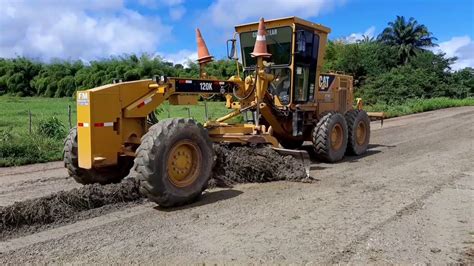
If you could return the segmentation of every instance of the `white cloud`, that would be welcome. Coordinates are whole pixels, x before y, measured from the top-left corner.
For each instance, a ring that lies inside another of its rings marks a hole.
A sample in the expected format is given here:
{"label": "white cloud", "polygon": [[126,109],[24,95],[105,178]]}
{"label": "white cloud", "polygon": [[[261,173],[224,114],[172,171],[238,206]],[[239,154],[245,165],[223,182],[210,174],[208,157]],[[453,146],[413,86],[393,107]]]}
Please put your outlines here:
{"label": "white cloud", "polygon": [[175,53],[171,53],[166,54],[162,53],[157,53],[156,56],[159,56],[165,60],[171,62],[175,64],[181,64],[186,67],[188,66],[188,62],[191,61],[196,61],[198,56],[196,51],[187,50],[186,48]]}
{"label": "white cloud", "polygon": [[474,67],[474,41],[468,36],[460,36],[458,37],[454,37],[447,41],[440,43],[439,46],[433,49],[436,52],[441,52],[445,53],[447,57],[456,57],[458,58],[455,63],[450,66],[454,70],[458,70],[467,67]]}
{"label": "white cloud", "polygon": [[90,60],[96,58],[127,53],[140,53],[145,52],[154,53],[159,40],[161,44],[171,32],[171,27],[163,24],[158,17],[147,17],[125,7],[122,0],[75,0],[65,1],[43,0],[41,1],[3,1],[0,11],[0,27],[2,31],[0,39],[0,57],[28,56],[47,60],[54,57]]}
{"label": "white cloud", "polygon": [[345,3],[345,0],[266,0],[240,0],[237,5],[235,0],[218,0],[210,6],[207,12],[204,12],[205,16],[202,20],[208,20],[215,26],[223,28],[228,28],[240,23],[258,19],[259,17],[263,17],[267,19],[271,19],[288,16],[295,16],[306,18],[320,15],[322,13],[330,11],[336,6]]}
{"label": "white cloud", "polygon": [[[184,0],[138,0],[138,3],[143,6],[149,8],[154,9],[163,8],[163,6],[167,8],[168,8],[170,18],[174,21],[180,20],[186,12],[186,8],[184,6]],[[130,0],[130,2],[134,2],[132,1]]]}
{"label": "white cloud", "polygon": [[[163,5],[168,6],[173,6],[180,5],[184,3],[184,0],[138,0],[138,3],[143,6],[153,8],[157,8]],[[134,2],[135,1],[129,0],[130,2]]]}
{"label": "white cloud", "polygon": [[170,17],[173,20],[178,20],[182,18],[186,11],[186,9],[182,6],[178,6],[174,7],[171,7],[169,11]]}
{"label": "white cloud", "polygon": [[371,38],[375,36],[375,26],[371,26],[363,33],[353,33],[343,38],[342,41],[348,43],[356,43],[356,42],[361,40],[366,36],[369,38]]}

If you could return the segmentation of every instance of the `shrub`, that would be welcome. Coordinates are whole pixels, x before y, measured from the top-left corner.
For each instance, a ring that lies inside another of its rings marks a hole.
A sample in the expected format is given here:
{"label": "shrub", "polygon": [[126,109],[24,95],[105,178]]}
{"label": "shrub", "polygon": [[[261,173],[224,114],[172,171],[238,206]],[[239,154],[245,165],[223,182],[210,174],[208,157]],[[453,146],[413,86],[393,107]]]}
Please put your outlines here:
{"label": "shrub", "polygon": [[60,139],[65,137],[66,133],[66,131],[65,127],[60,120],[56,117],[52,117],[50,118],[45,120],[41,120],[39,123],[38,128],[38,134],[42,136],[56,139]]}
{"label": "shrub", "polygon": [[35,134],[31,135],[27,134],[14,135],[7,141],[0,139],[0,167],[5,167],[19,165],[52,161],[61,159],[63,146],[62,141],[55,139],[40,136]]}
{"label": "shrub", "polygon": [[10,127],[8,130],[4,129],[0,129],[0,142],[8,142],[12,139],[12,135],[11,133],[12,129]]}

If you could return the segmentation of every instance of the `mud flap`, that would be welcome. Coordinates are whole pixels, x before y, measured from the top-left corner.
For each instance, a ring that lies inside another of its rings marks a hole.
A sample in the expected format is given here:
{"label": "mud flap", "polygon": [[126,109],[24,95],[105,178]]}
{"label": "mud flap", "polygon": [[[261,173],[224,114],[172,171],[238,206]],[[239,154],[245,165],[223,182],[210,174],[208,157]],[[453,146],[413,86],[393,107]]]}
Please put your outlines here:
{"label": "mud flap", "polygon": [[301,161],[305,169],[305,171],[307,178],[310,178],[309,172],[310,170],[310,166],[311,162],[310,157],[307,151],[303,150],[296,150],[290,149],[278,148],[272,147],[272,149],[282,155],[290,155],[297,159]]}

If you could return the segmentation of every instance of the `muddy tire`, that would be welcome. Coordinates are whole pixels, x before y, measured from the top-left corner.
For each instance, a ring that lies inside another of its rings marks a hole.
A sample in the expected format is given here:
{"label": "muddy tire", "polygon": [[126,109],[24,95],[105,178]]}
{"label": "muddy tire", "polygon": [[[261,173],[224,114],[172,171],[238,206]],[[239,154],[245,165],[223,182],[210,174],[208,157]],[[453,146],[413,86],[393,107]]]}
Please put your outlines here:
{"label": "muddy tire", "polygon": [[331,112],[324,115],[319,121],[313,130],[312,137],[313,147],[318,159],[328,162],[335,162],[341,160],[345,153],[347,145],[347,139],[348,133],[346,121],[342,114],[335,112]]}
{"label": "muddy tire", "polygon": [[370,138],[370,121],[368,116],[366,112],[362,110],[353,110],[346,113],[345,118],[347,123],[348,129],[348,142],[347,147],[346,154],[351,155],[360,155],[366,152],[369,144]]}
{"label": "muddy tire", "polygon": [[297,149],[301,147],[304,141],[302,140],[281,140],[279,142],[282,147],[286,149]]}
{"label": "muddy tire", "polygon": [[150,127],[148,132],[142,137],[141,144],[137,150],[136,155],[134,168],[140,181],[140,191],[144,194],[151,200],[163,207],[172,207],[190,203],[198,199],[207,186],[214,163],[214,153],[210,139],[204,128],[191,119],[176,118],[163,120]]}
{"label": "muddy tire", "polygon": [[128,175],[133,163],[132,158],[126,157],[120,158],[117,166],[111,167],[106,167],[99,169],[83,169],[78,166],[78,155],[77,128],[75,127],[70,129],[69,133],[64,142],[63,157],[64,166],[68,171],[69,175],[75,179],[75,181],[81,184],[91,184],[95,183],[104,184],[117,183],[121,181],[124,177]]}

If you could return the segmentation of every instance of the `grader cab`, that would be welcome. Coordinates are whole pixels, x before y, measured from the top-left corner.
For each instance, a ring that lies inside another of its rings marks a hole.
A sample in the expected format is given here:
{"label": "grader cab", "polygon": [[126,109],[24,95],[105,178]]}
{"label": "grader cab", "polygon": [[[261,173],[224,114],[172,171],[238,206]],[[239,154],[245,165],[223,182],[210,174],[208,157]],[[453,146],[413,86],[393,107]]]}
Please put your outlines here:
{"label": "grader cab", "polygon": [[[285,18],[236,26],[235,36],[239,36],[243,71],[240,69],[236,38],[228,40],[228,57],[236,62],[236,75],[226,80],[218,80],[208,76],[204,67],[213,60],[199,30],[197,30],[198,58],[200,69],[200,79],[161,77],[148,80],[115,83],[77,93],[78,125],[70,133],[65,142],[64,161],[69,173],[80,183],[99,183],[104,184],[119,181],[127,175],[132,167],[140,180],[141,191],[161,206],[175,206],[193,201],[205,190],[212,170],[214,157],[212,143],[228,143],[253,146],[268,145],[280,152],[299,155],[306,152],[297,149],[306,141],[312,142],[314,152],[322,161],[335,162],[342,159],[345,154],[360,155],[366,151],[370,136],[370,121],[360,102],[354,110],[352,77],[334,73],[321,73],[329,28],[294,17]],[[225,106],[231,110],[227,115],[201,124],[187,118],[176,118],[157,121],[153,111],[165,101],[173,105],[197,104],[199,96],[207,96],[221,93],[226,99]],[[231,123],[231,118],[243,115],[244,123]]]}

